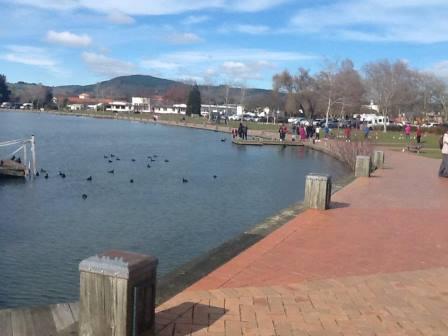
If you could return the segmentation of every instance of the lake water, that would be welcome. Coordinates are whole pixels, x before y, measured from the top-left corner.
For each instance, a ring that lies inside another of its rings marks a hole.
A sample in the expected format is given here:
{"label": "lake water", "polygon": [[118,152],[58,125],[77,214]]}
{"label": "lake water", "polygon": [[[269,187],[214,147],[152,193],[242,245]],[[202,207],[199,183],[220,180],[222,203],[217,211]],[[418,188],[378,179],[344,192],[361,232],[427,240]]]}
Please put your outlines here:
{"label": "lake water", "polygon": [[[1,112],[0,117],[0,141],[16,139],[36,134],[38,167],[49,171],[49,179],[39,177],[33,181],[0,179],[0,307],[13,307],[25,305],[37,305],[77,300],[79,283],[78,264],[82,259],[109,249],[122,249],[157,256],[159,260],[159,275],[168,272],[241,233],[282,209],[303,199],[305,175],[310,172],[329,173],[335,178],[348,174],[342,164],[323,154],[302,148],[258,147],[240,147],[232,144],[228,135],[192,129],[114,120],[103,120],[29,113]],[[110,163],[103,156],[114,153],[121,160]],[[147,156],[157,155],[156,162],[149,162]],[[57,174],[61,170],[68,176],[64,179]],[[85,181],[88,176],[94,177],[92,182]],[[86,200],[81,199],[83,193],[89,195]],[[188,179],[189,183],[182,183],[182,178]],[[1,150],[0,157],[8,152]],[[107,173],[114,168],[115,174]]]}

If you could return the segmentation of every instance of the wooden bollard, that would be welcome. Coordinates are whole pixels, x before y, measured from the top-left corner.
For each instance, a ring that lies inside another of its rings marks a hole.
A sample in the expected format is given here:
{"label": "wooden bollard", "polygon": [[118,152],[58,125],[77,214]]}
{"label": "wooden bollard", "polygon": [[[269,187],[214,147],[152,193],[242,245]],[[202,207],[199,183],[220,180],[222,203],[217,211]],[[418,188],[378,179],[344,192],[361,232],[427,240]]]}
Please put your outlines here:
{"label": "wooden bollard", "polygon": [[373,162],[374,166],[378,169],[380,169],[384,167],[384,151],[375,151],[374,154]]}
{"label": "wooden bollard", "polygon": [[156,278],[157,259],[150,256],[121,251],[109,251],[100,255],[88,258],[82,261],[79,266],[80,274],[80,303],[79,336],[107,336],[111,335],[138,336],[151,331],[154,325],[155,313]]}
{"label": "wooden bollard", "polygon": [[327,175],[311,174],[306,176],[304,204],[306,208],[310,208],[324,210],[328,209],[330,205],[331,197],[331,189],[332,187],[331,176]]}
{"label": "wooden bollard", "polygon": [[357,156],[356,159],[355,176],[358,177],[368,177],[370,176],[371,168],[371,160],[370,156]]}

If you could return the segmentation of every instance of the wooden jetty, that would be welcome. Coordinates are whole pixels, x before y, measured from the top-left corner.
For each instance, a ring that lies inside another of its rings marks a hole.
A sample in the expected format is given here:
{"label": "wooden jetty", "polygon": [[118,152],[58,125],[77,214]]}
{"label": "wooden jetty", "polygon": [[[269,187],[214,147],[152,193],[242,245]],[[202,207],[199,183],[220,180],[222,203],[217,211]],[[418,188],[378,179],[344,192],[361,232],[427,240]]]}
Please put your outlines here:
{"label": "wooden jetty", "polygon": [[[35,142],[35,138],[33,134],[31,138],[25,139],[12,140],[3,142],[0,142],[0,148],[16,147],[17,148],[10,153],[5,156],[12,159],[0,159],[0,177],[5,176],[18,177],[35,176],[37,173],[36,163]],[[16,160],[13,158],[19,157],[20,153],[22,156],[21,160]]]}
{"label": "wooden jetty", "polygon": [[27,175],[27,168],[24,164],[17,162],[13,160],[0,160],[0,176],[24,177]]}
{"label": "wooden jetty", "polygon": [[283,141],[273,139],[255,138],[247,140],[239,139],[236,138],[232,140],[232,144],[240,145],[261,146],[266,145],[287,146],[304,146],[303,142],[299,141],[293,141],[289,140]]}

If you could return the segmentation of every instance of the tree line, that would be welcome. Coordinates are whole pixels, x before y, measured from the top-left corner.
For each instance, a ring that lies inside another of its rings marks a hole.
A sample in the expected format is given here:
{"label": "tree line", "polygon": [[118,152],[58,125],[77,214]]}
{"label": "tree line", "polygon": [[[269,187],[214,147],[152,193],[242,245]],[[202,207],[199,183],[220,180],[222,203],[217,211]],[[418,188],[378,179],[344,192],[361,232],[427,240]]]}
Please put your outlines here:
{"label": "tree line", "polygon": [[273,96],[274,108],[282,109],[289,115],[294,116],[302,114],[310,119],[319,116],[341,117],[350,116],[354,113],[359,113],[361,106],[373,101],[378,107],[381,115],[392,117],[402,114],[411,119],[417,116],[430,112],[441,113],[448,121],[448,92],[446,82],[434,74],[414,69],[405,62],[400,60],[394,62],[383,60],[368,63],[364,65],[360,71],[356,70],[353,63],[349,58],[339,62],[326,62],[322,69],[315,74],[311,74],[310,70],[300,67],[295,75],[286,70],[273,76]]}

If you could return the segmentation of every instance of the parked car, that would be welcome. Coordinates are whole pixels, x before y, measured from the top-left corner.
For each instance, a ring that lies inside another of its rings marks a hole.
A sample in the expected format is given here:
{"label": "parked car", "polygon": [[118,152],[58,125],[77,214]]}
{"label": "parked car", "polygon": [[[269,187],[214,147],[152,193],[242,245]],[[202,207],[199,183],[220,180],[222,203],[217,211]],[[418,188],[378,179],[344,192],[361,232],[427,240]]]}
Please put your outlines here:
{"label": "parked car", "polygon": [[241,115],[240,115],[234,114],[236,115],[232,115],[228,117],[229,120],[236,121],[241,121]]}

